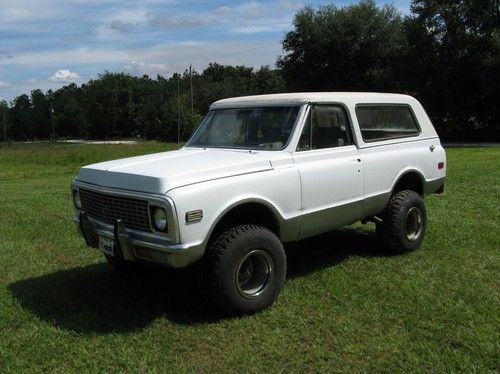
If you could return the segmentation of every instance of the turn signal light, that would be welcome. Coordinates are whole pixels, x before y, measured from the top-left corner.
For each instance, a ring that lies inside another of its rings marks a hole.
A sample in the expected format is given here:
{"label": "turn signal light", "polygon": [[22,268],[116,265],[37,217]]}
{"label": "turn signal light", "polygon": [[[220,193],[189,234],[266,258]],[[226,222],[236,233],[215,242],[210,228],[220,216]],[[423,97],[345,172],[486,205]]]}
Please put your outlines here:
{"label": "turn signal light", "polygon": [[438,169],[440,170],[444,168],[445,163],[443,162],[439,162],[438,165]]}
{"label": "turn signal light", "polygon": [[186,221],[187,222],[193,222],[200,221],[203,217],[203,211],[201,210],[196,210],[187,212],[186,213],[185,217]]}

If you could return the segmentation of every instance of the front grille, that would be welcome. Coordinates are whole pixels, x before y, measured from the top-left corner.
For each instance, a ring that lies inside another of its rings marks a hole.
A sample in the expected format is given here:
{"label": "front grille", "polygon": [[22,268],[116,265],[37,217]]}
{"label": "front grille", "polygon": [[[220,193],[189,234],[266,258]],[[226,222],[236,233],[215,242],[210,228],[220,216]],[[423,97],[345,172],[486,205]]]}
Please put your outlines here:
{"label": "front grille", "polygon": [[151,232],[151,229],[147,201],[105,194],[83,189],[79,189],[82,206],[82,210],[86,212],[88,216],[103,222],[110,224],[114,224],[116,219],[121,219],[126,227],[132,229]]}

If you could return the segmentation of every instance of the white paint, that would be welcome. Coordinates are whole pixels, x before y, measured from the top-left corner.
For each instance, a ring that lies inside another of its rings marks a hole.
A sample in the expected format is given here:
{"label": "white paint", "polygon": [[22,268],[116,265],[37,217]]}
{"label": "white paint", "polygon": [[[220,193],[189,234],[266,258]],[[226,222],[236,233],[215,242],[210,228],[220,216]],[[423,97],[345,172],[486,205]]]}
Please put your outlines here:
{"label": "white paint", "polygon": [[[221,217],[232,208],[245,202],[258,202],[270,208],[279,222],[281,240],[291,241],[328,231],[378,213],[382,210],[400,176],[409,171],[416,172],[424,178],[426,193],[434,192],[446,175],[446,167],[438,171],[438,162],[446,162],[446,155],[432,124],[418,101],[407,95],[367,93],[300,93],[256,96],[221,100],[212,105],[212,109],[251,106],[296,104],[302,106],[289,144],[281,151],[252,151],[228,149],[206,149],[185,147],[179,150],[106,162],[83,167],[75,180],[104,187],[167,196],[173,203],[179,232],[178,237],[187,256],[193,255],[186,263],[191,263],[202,255],[211,232]],[[352,123],[355,145],[295,152],[304,123],[308,103],[339,103],[347,109]],[[367,143],[363,141],[356,118],[355,109],[356,104],[373,104],[377,103],[406,104],[411,107],[422,131],[416,136]],[[185,221],[185,212],[203,209],[203,220],[190,224]]]}

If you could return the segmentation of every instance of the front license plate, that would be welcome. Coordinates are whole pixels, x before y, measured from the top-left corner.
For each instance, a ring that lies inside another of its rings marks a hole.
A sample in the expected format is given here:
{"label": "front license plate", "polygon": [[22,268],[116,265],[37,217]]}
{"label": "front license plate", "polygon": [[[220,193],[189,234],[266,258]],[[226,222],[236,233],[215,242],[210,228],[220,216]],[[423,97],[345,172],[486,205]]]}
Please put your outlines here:
{"label": "front license plate", "polygon": [[114,256],[114,241],[115,240],[104,237],[99,237],[99,249],[104,253],[111,256]]}

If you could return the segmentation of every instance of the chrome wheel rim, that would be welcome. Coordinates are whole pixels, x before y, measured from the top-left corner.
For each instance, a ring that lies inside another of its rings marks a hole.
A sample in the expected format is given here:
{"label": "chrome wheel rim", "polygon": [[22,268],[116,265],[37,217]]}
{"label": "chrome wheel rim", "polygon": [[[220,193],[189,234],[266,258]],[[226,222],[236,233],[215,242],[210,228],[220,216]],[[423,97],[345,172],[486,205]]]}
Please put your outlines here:
{"label": "chrome wheel rim", "polygon": [[411,207],[408,211],[406,215],[405,232],[406,236],[409,241],[413,241],[417,240],[420,236],[422,232],[423,228],[423,218],[420,209],[416,207]]}
{"label": "chrome wheel rim", "polygon": [[241,260],[238,265],[236,273],[236,280],[237,289],[241,296],[248,299],[252,299],[261,296],[269,287],[274,277],[274,263],[270,255],[265,251],[261,249],[255,249],[246,254]]}

